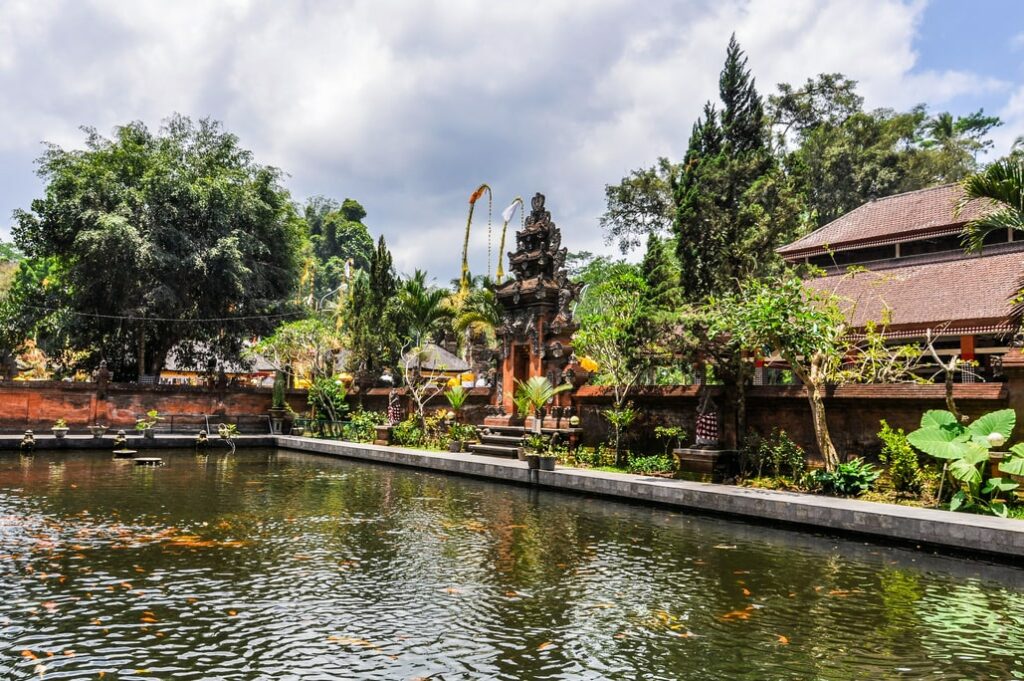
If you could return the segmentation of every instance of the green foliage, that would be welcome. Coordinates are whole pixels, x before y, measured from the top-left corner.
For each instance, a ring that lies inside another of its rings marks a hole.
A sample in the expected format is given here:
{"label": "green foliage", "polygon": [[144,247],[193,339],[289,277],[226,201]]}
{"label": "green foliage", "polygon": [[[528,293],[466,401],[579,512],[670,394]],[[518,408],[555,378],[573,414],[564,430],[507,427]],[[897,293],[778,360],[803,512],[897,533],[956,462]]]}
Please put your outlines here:
{"label": "green foliage", "polygon": [[341,421],[344,417],[349,408],[346,401],[347,397],[347,390],[344,382],[339,377],[331,376],[321,376],[314,379],[308,389],[307,399],[313,413],[317,418],[333,422]]}
{"label": "green foliage", "polygon": [[58,429],[64,429],[68,427],[65,419],[59,418],[53,423],[53,428]]}
{"label": "green foliage", "polygon": [[524,406],[536,412],[544,407],[559,393],[571,389],[571,385],[563,384],[554,387],[546,376],[534,376],[525,381],[516,381],[515,397],[517,408]]}
{"label": "green foliage", "polygon": [[819,489],[826,494],[842,496],[857,496],[869,490],[880,475],[879,471],[871,464],[860,458],[856,458],[849,461],[841,463],[832,471],[817,470],[812,472],[810,478],[811,488]]}
{"label": "green foliage", "polygon": [[313,379],[328,376],[334,372],[334,352],[341,347],[342,341],[336,329],[323,318],[314,317],[285,323],[277,327],[271,335],[265,337],[245,351],[246,356],[252,358],[259,356],[266,359],[281,371],[294,372],[297,365],[305,368]]}
{"label": "green foliage", "polygon": [[625,255],[640,246],[645,238],[661,235],[671,229],[675,207],[672,189],[673,183],[682,168],[663,158],[659,158],[654,166],[633,171],[616,185],[605,185],[606,211],[598,220],[605,233],[606,244],[616,242],[621,252]]}
{"label": "green foliage", "polygon": [[524,445],[527,450],[535,454],[540,454],[546,452],[549,446],[550,440],[548,436],[537,433],[529,434],[524,438]]}
{"label": "green foliage", "polygon": [[461,424],[457,422],[452,422],[448,428],[448,435],[451,440],[458,440],[464,442],[473,441],[477,439],[477,434],[475,426],[468,424]]}
{"label": "green foliage", "polygon": [[285,408],[286,400],[286,392],[287,380],[284,372],[279,370],[275,372],[274,380],[272,390],[272,409],[281,409]]}
{"label": "green foliage", "polygon": [[799,225],[800,204],[771,153],[762,100],[757,92],[743,53],[734,37],[730,40],[725,63],[719,79],[720,112],[709,102],[693,128],[675,194],[676,212],[674,226],[682,289],[687,301],[701,303],[711,296],[733,292],[746,278],[769,275],[782,265],[774,249],[790,240]]}
{"label": "green foliage", "polygon": [[414,447],[422,447],[424,443],[424,430],[421,428],[418,417],[411,415],[403,421],[397,424],[393,428],[392,435],[395,443],[401,446]]}
{"label": "green foliage", "polygon": [[972,200],[987,201],[995,205],[993,210],[966,224],[963,237],[966,248],[970,251],[976,252],[981,250],[985,238],[989,233],[1011,229],[1017,231],[1024,231],[1024,158],[997,161],[980,173],[966,178],[962,183],[964,197],[959,209]]}
{"label": "green foliage", "polygon": [[[952,413],[942,410],[927,411],[922,417],[920,428],[906,436],[910,444],[923,452],[944,462],[946,472],[956,490],[951,499],[950,510],[977,511],[1002,516],[1007,515],[1007,507],[1000,495],[1017,488],[1017,484],[997,478],[986,479],[989,450],[993,447],[999,447],[1009,440],[1015,425],[1015,412],[1010,408],[986,414],[967,425],[958,421]],[[1024,474],[1024,445],[1018,444],[1011,448],[999,466],[999,471],[1013,475]]]}
{"label": "green foliage", "polygon": [[237,359],[244,339],[270,331],[273,317],[288,312],[287,301],[297,282],[305,231],[275,168],[259,165],[218,122],[174,115],[155,134],[138,122],[118,127],[110,140],[87,128],[84,149],[68,151],[52,144],[38,161],[39,173],[46,183],[43,197],[32,202],[30,211],[16,210],[14,236],[31,266],[51,258],[59,264],[60,281],[50,302],[55,311],[21,309],[17,321],[24,336],[33,335],[37,327],[49,327],[42,346],[49,353],[67,347],[90,352],[90,363],[104,357],[117,378],[160,371],[170,350],[183,341],[200,341],[207,357],[194,358],[200,367],[206,358]]}
{"label": "green foliage", "polygon": [[634,456],[629,458],[626,468],[629,473],[648,475],[658,473],[665,473],[672,472],[674,468],[672,460],[668,456],[662,455],[653,455],[651,456]]}
{"label": "green foliage", "polygon": [[445,392],[445,396],[449,404],[455,412],[460,411],[464,405],[469,395],[469,391],[464,388],[460,385],[449,387]]}
{"label": "green foliage", "polygon": [[138,431],[152,430],[163,417],[160,417],[157,410],[150,410],[146,412],[146,416],[136,420],[135,429]]}
{"label": "green foliage", "polygon": [[442,288],[429,285],[426,271],[417,269],[412,276],[403,282],[398,293],[398,301],[399,317],[405,338],[418,346],[433,340],[442,327],[442,322],[449,319],[451,314],[446,302],[448,292]]}
{"label": "green foliage", "polygon": [[348,368],[353,371],[366,371],[377,376],[384,367],[394,367],[398,360],[400,344],[397,327],[398,309],[396,298],[398,286],[391,255],[382,235],[370,260],[369,273],[360,272],[353,278],[342,326],[347,336],[349,353]]}
{"label": "green foliage", "polygon": [[741,450],[741,474],[747,477],[753,476],[759,478],[767,475],[788,480],[794,484],[801,484],[806,468],[806,452],[792,440],[784,430],[775,427],[767,438],[754,434],[748,435]]}
{"label": "green foliage", "polygon": [[687,435],[686,431],[682,427],[676,426],[656,426],[654,430],[654,436],[665,443],[665,455],[668,456],[673,449],[682,447],[684,441]]}
{"label": "green foliage", "polygon": [[903,429],[892,429],[884,419],[880,421],[881,429],[878,433],[878,437],[882,442],[881,461],[889,464],[889,476],[896,492],[902,494],[917,494],[921,491],[923,480],[916,452],[912,449]]}
{"label": "green foliage", "polygon": [[372,442],[375,438],[376,426],[387,424],[387,417],[384,412],[372,411],[357,409],[350,414],[342,432],[343,439],[355,442]]}

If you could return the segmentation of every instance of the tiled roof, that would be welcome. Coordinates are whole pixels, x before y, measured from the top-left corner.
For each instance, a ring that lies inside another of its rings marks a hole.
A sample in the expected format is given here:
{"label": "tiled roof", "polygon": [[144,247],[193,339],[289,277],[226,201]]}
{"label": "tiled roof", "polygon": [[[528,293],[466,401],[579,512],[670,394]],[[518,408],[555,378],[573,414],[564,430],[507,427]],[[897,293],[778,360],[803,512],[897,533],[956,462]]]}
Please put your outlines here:
{"label": "tiled roof", "polygon": [[834,292],[843,298],[849,320],[854,327],[861,328],[869,321],[881,322],[885,305],[892,311],[888,329],[893,331],[908,327],[937,329],[948,323],[951,328],[990,328],[1005,329],[1024,269],[1024,253],[1018,251],[995,255],[966,257],[957,260],[906,266],[877,271],[862,272],[852,275],[835,275],[808,280],[806,285]]}
{"label": "tiled roof", "polygon": [[777,251],[784,256],[805,255],[823,252],[824,248],[834,249],[856,245],[865,246],[878,243],[898,241],[910,237],[941,231],[955,231],[962,224],[984,214],[990,207],[985,201],[975,201],[967,204],[958,216],[954,215],[957,203],[963,194],[958,184],[949,184],[932,188],[903,193],[871,201],[857,208]]}
{"label": "tiled roof", "polygon": [[412,350],[403,356],[403,366],[414,367],[421,362],[419,369],[429,371],[454,372],[464,372],[469,370],[469,365],[462,359],[438,345],[433,343],[426,343],[421,349],[418,357]]}

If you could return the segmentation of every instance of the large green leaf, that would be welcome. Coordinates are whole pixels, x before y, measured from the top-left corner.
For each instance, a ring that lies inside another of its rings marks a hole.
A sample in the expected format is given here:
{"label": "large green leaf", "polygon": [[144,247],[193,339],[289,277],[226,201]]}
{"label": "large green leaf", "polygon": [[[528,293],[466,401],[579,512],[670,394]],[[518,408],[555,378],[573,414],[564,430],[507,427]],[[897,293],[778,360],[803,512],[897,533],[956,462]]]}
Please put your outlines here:
{"label": "large green leaf", "polygon": [[958,510],[961,506],[965,504],[967,500],[967,496],[962,490],[959,491],[951,498],[949,510],[954,511]]}
{"label": "large green leaf", "polygon": [[1004,438],[1009,439],[1015,425],[1016,416],[1014,409],[1003,409],[986,414],[969,424],[967,428],[971,434],[986,437],[993,433],[1000,433]]}
{"label": "large green leaf", "polygon": [[950,475],[957,480],[971,484],[979,484],[982,479],[982,475],[975,464],[964,458],[959,458],[951,461],[948,468]]}
{"label": "large green leaf", "polygon": [[957,419],[951,412],[944,410],[928,410],[922,416],[920,426],[922,428],[952,426],[958,426]]}
{"label": "large green leaf", "polygon": [[[1016,456],[1010,456],[1006,458],[1000,463],[998,467],[1001,472],[1011,475],[1024,476],[1024,455],[1018,455]],[[1013,454],[1019,454],[1014,447]]]}
{"label": "large green leaf", "polygon": [[1015,481],[1004,480],[1000,477],[995,477],[989,479],[981,490],[982,493],[986,494],[990,494],[995,491],[1002,492],[1012,491],[1020,486]]}
{"label": "large green leaf", "polygon": [[964,435],[949,427],[937,427],[933,426],[921,428],[907,435],[908,441],[915,447],[933,457],[945,459],[956,459],[962,457],[966,452],[968,448]]}

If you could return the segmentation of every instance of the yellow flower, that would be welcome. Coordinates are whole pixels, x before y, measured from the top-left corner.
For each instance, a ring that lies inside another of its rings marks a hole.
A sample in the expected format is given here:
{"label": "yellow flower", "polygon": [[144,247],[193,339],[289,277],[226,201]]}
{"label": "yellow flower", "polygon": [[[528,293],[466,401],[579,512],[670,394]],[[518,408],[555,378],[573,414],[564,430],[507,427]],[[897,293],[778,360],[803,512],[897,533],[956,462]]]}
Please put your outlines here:
{"label": "yellow flower", "polygon": [[591,373],[598,371],[599,366],[594,360],[588,357],[584,356],[579,361],[580,366],[585,370]]}

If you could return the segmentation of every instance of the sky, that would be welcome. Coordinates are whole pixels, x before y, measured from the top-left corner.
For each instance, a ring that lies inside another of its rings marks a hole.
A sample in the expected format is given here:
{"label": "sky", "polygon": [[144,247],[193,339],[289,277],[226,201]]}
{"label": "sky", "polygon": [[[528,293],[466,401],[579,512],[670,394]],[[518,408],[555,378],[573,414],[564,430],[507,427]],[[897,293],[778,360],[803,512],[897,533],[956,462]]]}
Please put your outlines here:
{"label": "sky", "polygon": [[[569,249],[612,253],[598,225],[606,186],[663,155],[677,161],[685,151],[690,128],[705,101],[714,97],[729,35],[736,32],[763,96],[782,82],[799,83],[822,72],[840,72],[858,81],[867,106],[905,109],[917,104],[961,114],[982,108],[1006,121],[994,134],[996,154],[1003,154],[1024,130],[1024,2],[1017,0],[600,0],[352,2],[248,0],[150,2],[83,0],[0,0],[0,239],[9,234],[13,210],[26,207],[44,188],[33,166],[46,141],[69,149],[83,145],[82,125],[107,133],[120,124],[137,119],[156,129],[171,112],[221,120],[262,163],[279,167],[296,202],[317,194],[362,202],[371,234],[384,234],[402,272],[424,267],[441,282],[457,275],[469,196],[482,181],[494,188],[490,271],[494,270],[501,210],[515,197],[542,192]],[[488,212],[482,203],[474,219],[469,265],[475,274],[488,271]]]}

